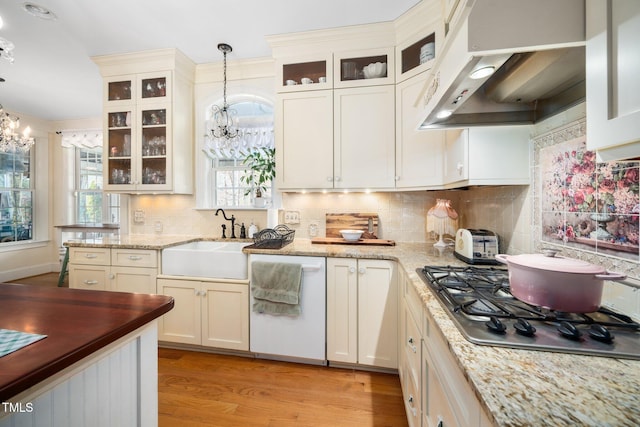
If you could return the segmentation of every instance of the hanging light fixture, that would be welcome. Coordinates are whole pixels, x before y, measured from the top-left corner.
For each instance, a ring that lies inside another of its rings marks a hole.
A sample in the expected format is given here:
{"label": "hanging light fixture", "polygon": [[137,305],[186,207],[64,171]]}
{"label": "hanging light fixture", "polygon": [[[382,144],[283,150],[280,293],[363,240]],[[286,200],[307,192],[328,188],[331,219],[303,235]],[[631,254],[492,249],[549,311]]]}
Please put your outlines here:
{"label": "hanging light fixture", "polygon": [[0,57],[6,59],[9,63],[13,63],[14,61],[13,51],[14,47],[15,47],[13,43],[8,40],[1,37],[0,38]]}
{"label": "hanging light fixture", "polygon": [[223,104],[221,108],[215,104],[212,108],[212,119],[213,125],[210,131],[210,138],[231,140],[238,137],[238,131],[235,125],[235,121],[236,111],[228,107],[226,94],[227,90],[227,54],[232,52],[232,47],[225,43],[220,43],[217,47],[223,54],[224,59],[223,66],[224,71],[223,94]]}
{"label": "hanging light fixture", "polygon": [[27,152],[34,143],[34,139],[30,136],[29,138],[30,128],[28,127],[24,129],[22,136],[17,133],[19,126],[19,118],[4,111],[2,105],[0,105],[0,152],[13,152],[18,151]]}

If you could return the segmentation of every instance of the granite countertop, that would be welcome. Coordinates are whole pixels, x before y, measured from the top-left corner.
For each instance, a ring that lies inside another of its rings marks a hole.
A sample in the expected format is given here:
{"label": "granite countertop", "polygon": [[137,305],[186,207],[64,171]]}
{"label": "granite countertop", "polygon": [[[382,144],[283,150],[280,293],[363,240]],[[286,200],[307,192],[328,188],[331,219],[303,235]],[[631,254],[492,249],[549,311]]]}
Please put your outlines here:
{"label": "granite countertop", "polygon": [[[460,333],[436,298],[418,276],[415,270],[426,265],[465,265],[453,257],[450,250],[442,253],[429,244],[399,243],[395,246],[369,246],[312,244],[308,239],[297,239],[282,249],[245,249],[246,253],[385,259],[399,261],[421,296],[425,305],[446,341],[456,361],[487,414],[496,426],[510,426],[552,425],[557,426],[636,426],[640,416],[640,361],[476,345],[466,340]],[[113,240],[103,243],[103,247],[135,247],[137,241],[142,248],[161,249],[163,244],[167,246],[202,239],[196,236],[120,236],[118,244]],[[87,245],[100,246],[97,242]],[[69,243],[69,246],[82,245]]]}

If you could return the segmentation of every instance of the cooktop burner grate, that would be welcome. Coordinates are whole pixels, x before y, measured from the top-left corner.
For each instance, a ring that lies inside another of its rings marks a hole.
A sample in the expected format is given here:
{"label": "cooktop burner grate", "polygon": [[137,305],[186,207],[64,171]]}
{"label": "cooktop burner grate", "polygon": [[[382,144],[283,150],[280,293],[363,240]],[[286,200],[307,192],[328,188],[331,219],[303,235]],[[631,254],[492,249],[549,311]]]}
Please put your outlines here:
{"label": "cooktop burner grate", "polygon": [[604,307],[593,313],[569,313],[551,310],[531,305],[517,299],[510,292],[508,271],[502,268],[490,267],[425,266],[417,272],[434,292],[464,336],[473,343],[481,344],[595,355],[624,358],[640,359],[640,325],[629,317]]}

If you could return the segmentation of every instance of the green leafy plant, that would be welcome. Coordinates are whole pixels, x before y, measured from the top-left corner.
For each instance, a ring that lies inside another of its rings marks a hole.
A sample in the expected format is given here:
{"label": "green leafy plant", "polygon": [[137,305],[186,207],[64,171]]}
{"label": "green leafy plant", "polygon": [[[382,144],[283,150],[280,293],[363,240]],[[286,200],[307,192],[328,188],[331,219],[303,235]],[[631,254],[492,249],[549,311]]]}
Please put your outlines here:
{"label": "green leafy plant", "polygon": [[275,177],[275,149],[261,147],[247,155],[242,164],[249,166],[249,171],[239,179],[241,182],[246,184],[250,187],[245,191],[245,195],[249,195],[254,190],[256,198],[262,197],[262,193],[266,191],[268,185]]}

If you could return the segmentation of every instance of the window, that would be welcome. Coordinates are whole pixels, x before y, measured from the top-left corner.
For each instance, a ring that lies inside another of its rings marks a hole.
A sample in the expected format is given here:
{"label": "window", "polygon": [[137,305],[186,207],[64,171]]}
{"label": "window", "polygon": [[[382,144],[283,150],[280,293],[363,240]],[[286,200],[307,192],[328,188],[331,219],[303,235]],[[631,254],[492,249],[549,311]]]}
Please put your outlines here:
{"label": "window", "polygon": [[31,240],[33,236],[33,205],[34,195],[31,166],[32,165],[31,150],[25,153],[20,151],[14,152],[0,152],[0,244],[15,241]]}
{"label": "window", "polygon": [[76,148],[76,162],[77,166],[76,171],[76,222],[81,224],[94,223],[120,223],[120,199],[118,194],[103,193],[103,174],[102,151],[101,147],[96,148]]}
{"label": "window", "polygon": [[[210,161],[209,188],[211,202],[218,207],[254,207],[254,198],[250,187],[240,179],[250,171],[244,161],[248,154],[261,148],[274,148],[273,121],[273,105],[267,101],[253,96],[236,96],[237,101],[231,103],[230,108],[235,111],[235,118],[239,136],[231,141],[220,139],[206,138],[204,151]],[[261,195],[268,200],[271,196],[271,182],[266,186],[266,192]],[[208,121],[208,126],[212,126],[211,117],[207,117]]]}

